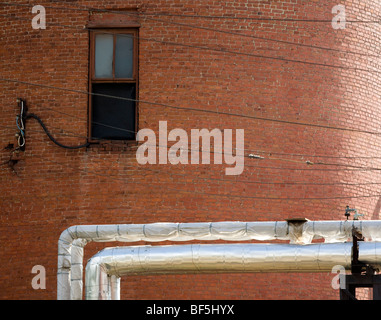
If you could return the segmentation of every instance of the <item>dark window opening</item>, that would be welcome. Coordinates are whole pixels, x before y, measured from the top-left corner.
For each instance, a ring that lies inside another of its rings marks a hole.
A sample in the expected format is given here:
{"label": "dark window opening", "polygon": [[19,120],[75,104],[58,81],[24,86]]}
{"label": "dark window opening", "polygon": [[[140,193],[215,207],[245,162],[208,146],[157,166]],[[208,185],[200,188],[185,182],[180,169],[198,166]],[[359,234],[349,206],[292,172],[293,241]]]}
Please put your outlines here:
{"label": "dark window opening", "polygon": [[[95,93],[92,98],[92,113],[91,126],[92,138],[112,140],[130,140],[135,139],[135,101],[131,101],[127,99],[135,99],[135,84],[113,83],[95,83],[92,87],[92,92]],[[128,98],[124,100],[95,95],[98,94]]]}

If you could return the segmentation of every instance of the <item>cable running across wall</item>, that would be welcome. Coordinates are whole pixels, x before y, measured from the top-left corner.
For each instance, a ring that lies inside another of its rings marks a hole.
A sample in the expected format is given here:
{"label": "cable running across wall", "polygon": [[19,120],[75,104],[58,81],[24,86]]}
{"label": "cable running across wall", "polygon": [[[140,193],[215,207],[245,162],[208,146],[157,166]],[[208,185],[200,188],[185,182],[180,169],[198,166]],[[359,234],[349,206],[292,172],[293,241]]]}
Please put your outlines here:
{"label": "cable running across wall", "polygon": [[70,89],[59,87],[47,85],[28,82],[19,80],[0,77],[0,81],[11,82],[41,87],[60,90],[70,92],[89,95],[93,95],[100,96],[108,98],[124,100],[128,101],[132,101],[140,103],[170,108],[182,110],[208,113],[231,116],[264,121],[296,125],[314,127],[326,129],[330,129],[344,131],[363,133],[380,136],[381,132],[371,131],[352,128],[337,127],[333,126],[299,122],[288,120],[276,119],[247,115],[228,112],[205,109],[202,109],[176,106],[163,103],[153,102],[137,99],[132,99],[128,98],[109,95],[90,92],[83,90]]}
{"label": "cable running across wall", "polygon": [[[184,193],[193,195],[195,194],[205,196],[221,197],[245,199],[268,200],[296,200],[300,201],[317,200],[328,200],[347,199],[370,198],[377,198],[381,197],[381,193],[363,195],[345,196],[318,197],[274,197],[252,196],[247,196],[240,194],[239,195],[222,193],[217,193],[201,192],[197,190],[182,190],[178,188],[174,188],[166,186],[165,189],[177,193]],[[131,182],[131,180],[127,178],[126,179],[118,177],[102,174],[91,172],[91,174],[109,179],[113,181],[116,180],[123,181],[124,183],[133,185],[136,182]],[[67,167],[71,169],[77,170],[81,172],[89,173],[89,171],[82,169],[78,168],[74,168],[65,164],[46,158],[44,158],[38,155],[33,155],[43,160],[45,160],[51,163],[56,164]]]}
{"label": "cable running across wall", "polygon": [[[135,38],[147,41],[151,41],[170,45],[181,46],[203,50],[208,50],[231,54],[246,55],[250,57],[254,57],[268,59],[272,59],[289,62],[299,63],[343,69],[368,72],[378,72],[377,70],[373,70],[353,67],[349,67],[332,65],[312,62],[300,60],[296,60],[279,57],[261,55],[229,50],[225,49],[202,46],[190,45],[182,43],[173,42],[138,36],[133,37]],[[278,40],[239,33],[228,31],[180,23],[164,20],[157,20],[165,23],[178,25],[184,27],[192,28],[216,32],[260,40],[285,44],[290,45],[305,47],[313,49],[318,49],[344,53],[354,54],[362,56],[377,57],[381,56],[367,53],[363,53],[338,49],[323,47],[290,42],[291,41]],[[49,23],[49,25],[53,26],[76,29],[77,31],[81,32],[94,29],[81,26],[80,27],[65,25],[54,23]],[[2,16],[13,19],[30,21],[29,19],[8,15],[0,14]],[[108,34],[105,30],[103,33]],[[129,15],[133,13],[125,13]],[[119,11],[114,13],[120,13]]]}

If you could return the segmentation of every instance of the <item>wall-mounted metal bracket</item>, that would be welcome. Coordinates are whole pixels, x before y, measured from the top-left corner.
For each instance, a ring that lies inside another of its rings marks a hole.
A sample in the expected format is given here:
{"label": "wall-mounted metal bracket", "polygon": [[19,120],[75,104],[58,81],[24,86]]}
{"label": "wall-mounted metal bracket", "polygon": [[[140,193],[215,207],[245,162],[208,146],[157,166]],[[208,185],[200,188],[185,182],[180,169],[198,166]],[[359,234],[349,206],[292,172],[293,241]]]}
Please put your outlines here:
{"label": "wall-mounted metal bracket", "polygon": [[357,300],[356,295],[356,288],[373,288],[373,300],[381,300],[381,275],[375,275],[367,274],[363,275],[355,274],[357,275],[351,274],[353,275],[340,275],[340,281],[345,283],[345,288],[340,289],[340,300]]}
{"label": "wall-mounted metal bracket", "polygon": [[359,248],[358,241],[364,241],[364,238],[360,231],[353,227],[352,232],[353,243],[352,248],[351,274],[340,275],[340,282],[345,284],[344,288],[340,288],[340,300],[357,300],[356,295],[356,288],[364,288],[364,287],[373,289],[373,300],[381,300],[381,275],[376,274],[377,269],[376,269],[370,265],[362,263],[359,259]]}

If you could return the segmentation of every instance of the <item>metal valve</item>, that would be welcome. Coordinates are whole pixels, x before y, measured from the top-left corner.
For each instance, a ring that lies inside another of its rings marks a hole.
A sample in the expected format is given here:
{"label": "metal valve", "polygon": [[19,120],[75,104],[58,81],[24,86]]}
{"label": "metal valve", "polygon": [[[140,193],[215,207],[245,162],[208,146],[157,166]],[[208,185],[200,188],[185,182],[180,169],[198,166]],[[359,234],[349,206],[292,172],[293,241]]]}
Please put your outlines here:
{"label": "metal valve", "polygon": [[358,210],[354,208],[349,208],[349,206],[346,206],[345,215],[347,219],[347,221],[350,216],[351,212],[354,212],[354,216],[353,220],[358,220],[358,217],[363,216],[364,216],[364,214],[360,214],[356,211]]}

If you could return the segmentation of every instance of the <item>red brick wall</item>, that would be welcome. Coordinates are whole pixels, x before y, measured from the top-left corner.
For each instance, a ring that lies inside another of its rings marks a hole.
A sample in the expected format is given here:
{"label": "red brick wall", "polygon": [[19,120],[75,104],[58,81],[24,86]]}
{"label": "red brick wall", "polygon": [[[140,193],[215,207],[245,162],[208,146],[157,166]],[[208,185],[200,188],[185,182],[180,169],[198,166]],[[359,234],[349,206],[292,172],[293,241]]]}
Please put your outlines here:
{"label": "red brick wall", "polygon": [[[80,1],[80,5],[121,11],[116,15],[93,13],[83,10],[61,10],[52,7],[78,8],[76,1],[42,1],[47,13],[47,30],[33,30],[31,8],[26,6],[0,6],[0,24],[0,77],[72,90],[88,91],[89,32],[78,30],[94,19],[128,23],[130,10],[139,11],[139,100],[186,108],[197,108],[244,115],[248,117],[183,110],[144,103],[139,103],[139,128],[157,129],[159,121],[168,121],[168,130],[181,127],[189,133],[191,129],[245,129],[245,149],[250,153],[264,155],[264,160],[246,159],[244,172],[238,176],[225,176],[225,165],[139,165],[135,159],[136,145],[107,144],[79,150],[65,150],[52,144],[36,121],[28,119],[26,151],[15,156],[20,159],[13,170],[6,164],[1,165],[0,264],[0,299],[56,299],[57,242],[61,232],[69,226],[80,224],[100,224],[169,222],[282,220],[291,217],[305,217],[312,220],[342,219],[346,205],[357,208],[368,219],[379,219],[380,198],[373,196],[379,192],[380,170],[360,170],[356,167],[377,167],[381,160],[357,157],[379,157],[380,136],[370,134],[261,120],[266,118],[378,132],[380,126],[378,101],[381,95],[379,73],[353,69],[378,69],[380,25],[370,23],[348,23],[345,30],[334,30],[331,25],[333,0],[307,1],[299,0],[271,1],[191,1],[177,0],[141,1]],[[238,274],[234,275],[194,275],[136,276],[122,279],[121,299],[338,299],[338,292],[331,288],[332,274]],[[16,144],[16,97],[26,99],[30,111],[40,116],[59,142],[74,145],[83,143],[87,134],[88,98],[86,94],[0,80],[0,154],[2,163],[9,159],[10,152],[3,149],[10,143]],[[343,1],[349,20],[373,20],[380,14],[381,6],[377,0]],[[33,290],[31,285],[33,265],[43,265],[47,271],[46,290]],[[85,247],[85,261],[107,245],[91,243]],[[328,20],[324,22],[273,20],[278,18]],[[244,17],[249,19],[205,18],[194,15]],[[307,160],[326,164],[306,165]],[[276,39],[284,42],[266,41],[258,38]],[[194,25],[205,29],[191,28],[180,24]],[[173,16],[153,14],[167,13]],[[227,31],[222,33],[210,29]]]}

